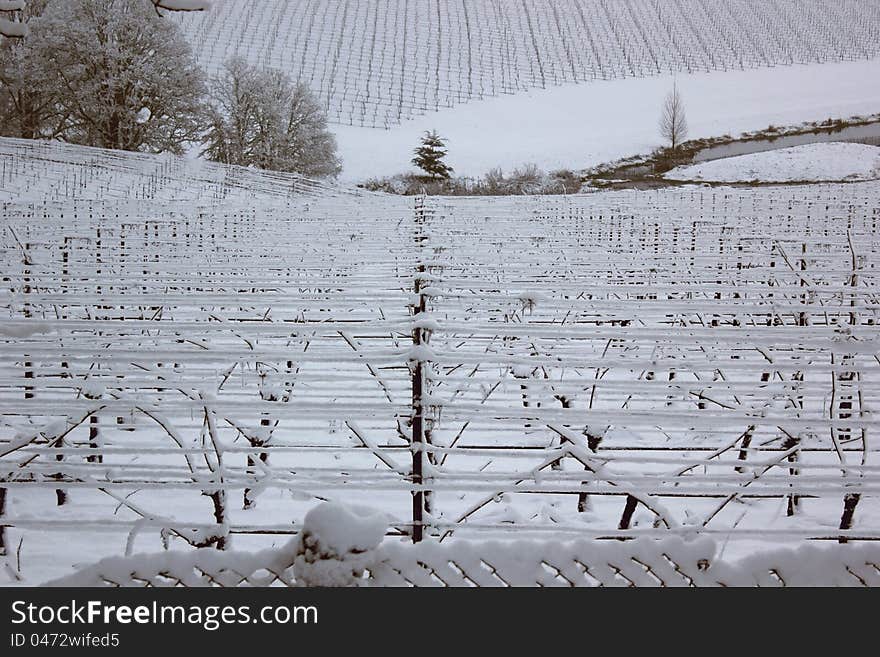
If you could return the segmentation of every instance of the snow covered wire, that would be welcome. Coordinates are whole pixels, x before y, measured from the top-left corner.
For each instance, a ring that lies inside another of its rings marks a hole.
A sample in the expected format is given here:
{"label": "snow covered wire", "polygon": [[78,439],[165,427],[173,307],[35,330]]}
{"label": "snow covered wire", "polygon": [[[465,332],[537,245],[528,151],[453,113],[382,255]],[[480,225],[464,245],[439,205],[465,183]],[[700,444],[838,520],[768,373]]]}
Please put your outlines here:
{"label": "snow covered wire", "polygon": [[0,36],[11,38],[24,38],[28,33],[27,25],[25,23],[12,21],[2,17],[0,17]]}

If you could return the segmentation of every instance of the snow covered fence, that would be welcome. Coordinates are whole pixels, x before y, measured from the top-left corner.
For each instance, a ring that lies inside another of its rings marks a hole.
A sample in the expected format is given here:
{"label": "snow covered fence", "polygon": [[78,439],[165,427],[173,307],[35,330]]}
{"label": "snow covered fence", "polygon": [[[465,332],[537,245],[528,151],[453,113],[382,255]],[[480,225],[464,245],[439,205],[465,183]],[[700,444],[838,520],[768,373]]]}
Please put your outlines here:
{"label": "snow covered fence", "polygon": [[253,202],[270,200],[276,202],[295,201],[309,195],[333,196],[352,194],[330,183],[317,181],[295,174],[222,164],[167,154],[157,155],[24,139],[0,138],[0,202],[20,203],[27,201],[67,204],[73,199],[86,206],[89,201],[131,200],[142,201],[188,201],[208,206],[235,201]]}
{"label": "snow covered fence", "polygon": [[624,542],[579,540],[568,542],[504,541],[439,543],[431,541],[414,545],[389,540],[381,544],[386,521],[382,513],[334,504],[322,504],[309,511],[301,534],[279,549],[250,553],[224,552],[210,549],[106,559],[66,577],[45,583],[49,586],[82,587],[108,586],[183,587],[292,586],[514,587],[553,586],[574,587],[603,586],[651,587],[754,586],[880,586],[880,545],[817,547],[761,552],[735,563],[725,562],[711,538],[638,539]]}

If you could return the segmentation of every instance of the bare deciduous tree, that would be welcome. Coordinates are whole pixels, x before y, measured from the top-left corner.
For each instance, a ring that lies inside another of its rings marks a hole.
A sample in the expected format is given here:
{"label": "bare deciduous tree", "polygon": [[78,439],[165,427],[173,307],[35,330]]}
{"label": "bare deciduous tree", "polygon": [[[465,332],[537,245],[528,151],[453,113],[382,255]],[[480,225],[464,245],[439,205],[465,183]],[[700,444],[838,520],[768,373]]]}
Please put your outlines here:
{"label": "bare deciduous tree", "polygon": [[672,91],[668,94],[664,103],[663,111],[660,122],[660,131],[663,138],[670,143],[671,149],[674,150],[683,142],[687,135],[688,129],[683,100],[678,90],[677,85],[674,85]]}
{"label": "bare deciduous tree", "polygon": [[212,104],[209,129],[206,137],[204,155],[212,160],[228,164],[299,173],[307,176],[322,177],[336,176],[342,168],[336,153],[336,139],[327,127],[327,118],[324,109],[305,84],[293,82],[284,72],[274,69],[256,67],[239,58],[234,58],[225,64],[223,72],[212,81]]}
{"label": "bare deciduous tree", "polygon": [[0,136],[27,138],[58,138],[72,143],[146,152],[183,152],[184,142],[199,140],[203,127],[202,99],[206,90],[203,76],[177,25],[156,16],[152,2],[124,0],[30,0],[17,3],[16,21],[29,28],[25,39],[0,39]]}
{"label": "bare deciduous tree", "polygon": [[[55,100],[55,83],[33,55],[33,42],[29,39],[0,39],[0,136],[34,139],[43,137],[50,138],[57,137],[65,118],[59,113]],[[42,15],[48,0],[31,0],[17,14],[18,25],[25,26],[33,19],[37,19]],[[0,10],[11,5],[0,0]]]}

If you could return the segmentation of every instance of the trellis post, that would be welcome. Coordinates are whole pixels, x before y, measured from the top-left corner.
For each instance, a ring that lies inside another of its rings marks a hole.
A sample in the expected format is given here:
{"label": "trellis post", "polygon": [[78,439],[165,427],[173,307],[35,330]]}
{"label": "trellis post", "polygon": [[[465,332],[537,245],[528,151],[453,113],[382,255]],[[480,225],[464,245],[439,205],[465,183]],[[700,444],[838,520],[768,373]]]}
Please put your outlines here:
{"label": "trellis post", "polygon": [[[0,556],[3,556],[7,554],[6,539],[6,527],[4,524],[0,524]],[[0,523],[2,523],[5,515],[7,490],[6,488],[0,487]]]}
{"label": "trellis post", "polygon": [[[427,298],[424,290],[426,286],[426,266],[423,259],[419,257],[414,284],[416,299],[414,304],[412,337],[414,350],[412,358],[411,439],[412,465],[412,541],[418,544],[423,538],[426,495],[422,487],[424,480],[424,464],[426,440],[426,365],[422,348],[428,345],[429,334],[419,321],[427,311]],[[417,231],[415,238],[418,255],[421,256],[422,247],[426,238],[423,230],[426,212],[424,197],[417,197],[415,206],[414,215]]]}
{"label": "trellis post", "polygon": [[[23,315],[25,319],[30,319],[32,315],[29,295],[32,291],[31,280],[31,267],[33,263],[31,259],[31,249],[32,245],[28,242],[24,246],[23,263],[24,267],[24,271],[22,292],[25,300],[24,302]],[[30,380],[34,378],[33,363],[28,360],[29,356],[25,354],[24,371],[24,380]],[[29,400],[34,398],[34,387],[26,383],[24,387],[24,399]]]}
{"label": "trellis post", "polygon": [[[856,354],[844,354],[840,364],[854,367],[849,371],[831,373],[837,380],[832,391],[832,421],[852,419],[858,403],[860,417],[862,413],[862,398],[860,388],[860,374],[857,369]],[[856,252],[852,239],[851,221],[847,233],[847,240],[850,252],[852,271],[848,281],[851,288],[849,322],[850,330],[854,330],[860,324],[857,306],[858,302],[859,270],[862,263],[861,258]],[[847,492],[844,496],[844,506],[839,526],[839,530],[850,530],[853,524],[856,508],[861,500],[861,492]],[[839,429],[832,426],[832,432],[837,432],[837,441],[841,443],[852,439],[852,428]],[[861,467],[866,464],[867,452],[867,430],[863,425],[861,429],[862,447]],[[844,535],[840,535],[838,543],[847,543],[849,539]],[[834,400],[837,394],[841,394],[835,410]],[[849,477],[849,470],[844,467],[844,477]],[[838,384],[844,394],[837,393],[836,389]],[[841,458],[845,460],[845,454],[841,453]],[[862,470],[858,475],[862,477]]]}

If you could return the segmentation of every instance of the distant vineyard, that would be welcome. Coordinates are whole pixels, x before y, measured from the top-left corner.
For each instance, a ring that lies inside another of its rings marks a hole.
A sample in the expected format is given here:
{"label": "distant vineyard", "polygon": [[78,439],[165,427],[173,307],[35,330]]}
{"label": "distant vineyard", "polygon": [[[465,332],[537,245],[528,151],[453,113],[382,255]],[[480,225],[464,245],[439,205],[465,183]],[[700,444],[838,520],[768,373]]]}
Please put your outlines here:
{"label": "distant vineyard", "polygon": [[87,200],[111,199],[148,200],[188,200],[209,204],[259,198],[279,200],[308,193],[338,193],[332,186],[294,174],[225,165],[170,155],[155,155],[76,146],[53,142],[0,138],[0,202]]}
{"label": "distant vineyard", "polygon": [[471,100],[560,84],[678,72],[710,71],[871,58],[880,53],[880,2],[876,0],[390,0],[348,1],[224,0],[210,12],[178,17],[202,63],[213,72],[233,55],[280,68],[311,86],[325,103],[333,123],[387,127],[414,116]]}

